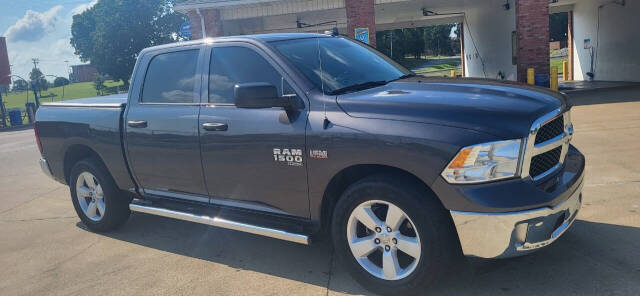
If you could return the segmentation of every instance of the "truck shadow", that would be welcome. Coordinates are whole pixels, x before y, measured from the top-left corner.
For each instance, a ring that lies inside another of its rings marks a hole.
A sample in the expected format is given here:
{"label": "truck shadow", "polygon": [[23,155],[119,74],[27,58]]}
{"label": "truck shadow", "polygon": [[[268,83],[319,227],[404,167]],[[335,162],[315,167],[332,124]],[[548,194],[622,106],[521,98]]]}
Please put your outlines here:
{"label": "truck shadow", "polygon": [[573,106],[590,105],[598,104],[619,103],[640,101],[640,85],[626,87],[605,89],[599,89],[571,92],[567,92],[567,94],[569,101]]}
{"label": "truck shadow", "polygon": [[[550,246],[530,255],[516,258],[499,260],[487,260],[469,259],[455,267],[454,272],[428,292],[432,295],[494,295],[498,294],[527,295],[553,294],[600,295],[627,291],[630,295],[640,290],[640,228],[576,220],[572,228],[560,239]],[[229,266],[238,270],[249,270],[323,287],[328,287],[332,291],[350,294],[370,294],[354,281],[339,262],[335,262],[330,241],[326,238],[310,246],[305,246],[269,238],[149,215],[133,213],[127,224],[119,231],[103,234],[112,238],[147,247]]]}

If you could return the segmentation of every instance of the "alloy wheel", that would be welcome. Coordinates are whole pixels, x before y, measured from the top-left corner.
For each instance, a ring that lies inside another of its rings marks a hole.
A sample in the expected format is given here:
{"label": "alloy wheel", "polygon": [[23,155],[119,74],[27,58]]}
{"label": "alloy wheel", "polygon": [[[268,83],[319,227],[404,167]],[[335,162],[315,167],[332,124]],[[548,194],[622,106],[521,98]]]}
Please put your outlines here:
{"label": "alloy wheel", "polygon": [[371,200],[360,204],[352,212],[347,223],[347,238],[352,254],[362,267],[373,276],[386,280],[398,280],[409,276],[417,267],[421,254],[421,242],[415,225],[404,211],[390,202],[378,200]]}
{"label": "alloy wheel", "polygon": [[85,171],[78,175],[75,188],[79,205],[86,217],[95,222],[100,221],[104,216],[106,208],[103,191],[98,179],[92,174]]}

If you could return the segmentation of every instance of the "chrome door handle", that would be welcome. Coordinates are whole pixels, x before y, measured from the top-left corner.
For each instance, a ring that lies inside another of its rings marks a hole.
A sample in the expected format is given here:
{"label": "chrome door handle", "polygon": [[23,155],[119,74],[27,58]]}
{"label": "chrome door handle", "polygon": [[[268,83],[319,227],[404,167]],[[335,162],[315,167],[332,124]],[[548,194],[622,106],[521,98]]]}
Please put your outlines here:
{"label": "chrome door handle", "polygon": [[126,122],[129,127],[136,128],[146,128],[147,126],[147,121],[141,120],[130,120]]}
{"label": "chrome door handle", "polygon": [[203,129],[207,130],[208,131],[227,131],[228,129],[228,125],[224,123],[211,122],[207,122],[202,124]]}

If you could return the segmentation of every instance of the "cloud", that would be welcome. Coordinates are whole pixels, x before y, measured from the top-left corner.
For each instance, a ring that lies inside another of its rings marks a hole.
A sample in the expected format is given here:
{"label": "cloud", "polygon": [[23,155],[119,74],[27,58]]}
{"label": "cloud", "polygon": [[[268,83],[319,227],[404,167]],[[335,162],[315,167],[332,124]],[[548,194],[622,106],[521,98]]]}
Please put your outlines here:
{"label": "cloud", "polygon": [[30,10],[27,10],[24,16],[11,26],[7,30],[4,34],[9,41],[20,41],[31,42],[40,40],[48,33],[55,31],[55,26],[58,20],[58,14],[63,7],[60,4],[42,13]]}
{"label": "cloud", "polygon": [[75,7],[71,10],[70,14],[73,15],[79,14],[92,7],[98,2],[98,0],[94,0],[88,3],[82,4],[81,4]]}
{"label": "cloud", "polygon": [[54,42],[50,49],[50,52],[52,56],[68,56],[71,54],[73,54],[74,50],[70,43],[70,39],[65,38],[57,40],[55,43]]}

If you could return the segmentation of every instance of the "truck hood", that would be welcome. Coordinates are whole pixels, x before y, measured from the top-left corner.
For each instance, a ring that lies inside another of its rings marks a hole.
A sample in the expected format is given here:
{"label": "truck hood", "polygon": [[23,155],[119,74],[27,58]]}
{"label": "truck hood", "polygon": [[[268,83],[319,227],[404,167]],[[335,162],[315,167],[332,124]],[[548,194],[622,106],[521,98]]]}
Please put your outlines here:
{"label": "truck hood", "polygon": [[47,103],[43,103],[42,106],[61,107],[123,107],[127,102],[127,96],[126,92],[125,94],[118,94],[105,96],[76,99],[69,100],[56,102]]}
{"label": "truck hood", "polygon": [[558,108],[566,109],[566,101],[561,94],[544,89],[512,82],[506,82],[484,79],[433,79],[421,77],[414,77],[390,83],[386,85],[337,97],[337,104],[349,115],[354,117],[409,121],[457,127],[479,131],[503,138],[520,138],[526,136],[534,120]]}

